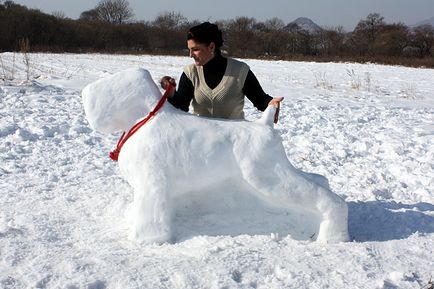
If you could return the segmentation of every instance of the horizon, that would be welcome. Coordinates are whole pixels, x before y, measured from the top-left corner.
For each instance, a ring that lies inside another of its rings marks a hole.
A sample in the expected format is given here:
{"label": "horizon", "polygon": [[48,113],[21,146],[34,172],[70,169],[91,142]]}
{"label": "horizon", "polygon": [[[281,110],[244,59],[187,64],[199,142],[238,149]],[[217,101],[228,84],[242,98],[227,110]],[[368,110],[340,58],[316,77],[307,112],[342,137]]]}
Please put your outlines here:
{"label": "horizon", "polygon": [[[262,22],[274,18],[280,19],[286,24],[303,17],[308,18],[321,27],[337,27],[341,26],[347,31],[351,31],[355,28],[359,21],[365,19],[370,13],[377,13],[384,17],[385,23],[403,23],[408,26],[412,26],[427,20],[434,18],[434,1],[426,0],[420,0],[416,6],[411,0],[395,0],[392,6],[388,0],[377,1],[373,0],[367,0],[361,3],[355,0],[346,1],[342,0],[330,0],[327,4],[317,0],[310,0],[300,4],[294,1],[276,0],[271,4],[265,1],[257,2],[254,6],[247,0],[240,0],[235,3],[229,0],[222,0],[217,3],[210,1],[197,2],[192,0],[187,0],[181,3],[175,0],[162,0],[152,3],[146,3],[136,0],[128,1],[130,7],[134,13],[134,21],[153,21],[158,16],[167,12],[179,13],[191,21],[197,20],[214,22],[221,20],[228,20],[240,17],[250,17]],[[97,0],[77,0],[73,3],[64,3],[54,0],[17,0],[13,3],[23,5],[32,9],[37,9],[48,14],[59,12],[72,19],[78,19],[81,13],[94,8],[101,1]]]}

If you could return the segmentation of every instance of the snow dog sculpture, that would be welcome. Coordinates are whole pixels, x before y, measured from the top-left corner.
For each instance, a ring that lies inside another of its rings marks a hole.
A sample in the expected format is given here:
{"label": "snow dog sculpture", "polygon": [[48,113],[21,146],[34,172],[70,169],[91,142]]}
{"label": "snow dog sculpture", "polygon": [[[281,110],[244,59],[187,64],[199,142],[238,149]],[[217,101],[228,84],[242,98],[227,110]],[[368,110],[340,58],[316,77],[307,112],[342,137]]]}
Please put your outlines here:
{"label": "snow dog sculpture", "polygon": [[[134,189],[133,209],[135,222],[132,235],[138,240],[149,243],[170,241],[173,237],[172,214],[176,198],[192,191],[207,194],[212,187],[231,182],[242,183],[253,196],[273,206],[289,209],[301,208],[318,219],[317,230],[314,234],[318,242],[340,242],[349,240],[347,219],[348,209],[344,200],[329,190],[327,182],[320,182],[321,178],[300,171],[292,166],[287,157],[280,136],[273,126],[274,107],[268,107],[260,120],[254,122],[242,120],[222,120],[200,117],[181,111],[166,103],[153,119],[143,126],[125,143],[119,156],[119,166],[122,175]],[[133,68],[96,81],[86,86],[82,92],[85,113],[90,125],[94,130],[106,133],[125,131],[152,109],[161,97],[161,93],[147,70],[140,68]]]}

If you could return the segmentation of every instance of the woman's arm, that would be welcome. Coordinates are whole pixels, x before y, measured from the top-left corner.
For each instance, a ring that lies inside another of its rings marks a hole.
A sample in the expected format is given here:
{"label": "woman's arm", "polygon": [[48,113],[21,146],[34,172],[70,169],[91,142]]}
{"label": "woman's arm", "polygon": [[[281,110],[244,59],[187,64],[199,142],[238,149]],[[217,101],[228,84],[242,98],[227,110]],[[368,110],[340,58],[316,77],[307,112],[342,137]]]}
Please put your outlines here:
{"label": "woman's arm", "polygon": [[273,99],[274,98],[270,96],[264,92],[256,77],[251,70],[249,70],[242,90],[248,99],[252,102],[255,107],[262,111],[264,111]]}
{"label": "woman's arm", "polygon": [[[170,103],[177,108],[182,110],[188,112],[189,110],[190,103],[193,98],[194,92],[194,88],[192,83],[185,74],[184,72],[181,76],[179,83],[178,88],[171,97],[168,98],[168,102]],[[163,85],[163,79],[161,84],[164,89],[165,85]],[[174,80],[170,82],[174,83]]]}

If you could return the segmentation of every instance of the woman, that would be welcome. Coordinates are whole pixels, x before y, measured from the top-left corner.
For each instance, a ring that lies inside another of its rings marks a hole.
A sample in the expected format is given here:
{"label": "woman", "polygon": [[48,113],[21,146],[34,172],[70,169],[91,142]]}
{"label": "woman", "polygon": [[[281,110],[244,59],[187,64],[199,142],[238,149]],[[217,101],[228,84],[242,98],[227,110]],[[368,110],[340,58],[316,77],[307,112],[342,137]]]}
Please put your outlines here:
{"label": "woman", "polygon": [[[185,67],[179,83],[178,90],[173,92],[168,101],[177,108],[188,111],[191,103],[193,109],[193,113],[200,116],[233,119],[244,119],[244,114],[243,109],[245,95],[259,110],[264,111],[269,104],[278,107],[283,98],[273,98],[264,92],[255,76],[246,63],[230,58],[222,57],[220,48],[223,44],[222,34],[217,25],[205,22],[190,29],[187,36],[187,44],[190,56],[193,58],[195,63]],[[167,81],[176,86],[175,80],[170,77],[166,76],[161,79],[161,84],[164,89],[167,85]]]}

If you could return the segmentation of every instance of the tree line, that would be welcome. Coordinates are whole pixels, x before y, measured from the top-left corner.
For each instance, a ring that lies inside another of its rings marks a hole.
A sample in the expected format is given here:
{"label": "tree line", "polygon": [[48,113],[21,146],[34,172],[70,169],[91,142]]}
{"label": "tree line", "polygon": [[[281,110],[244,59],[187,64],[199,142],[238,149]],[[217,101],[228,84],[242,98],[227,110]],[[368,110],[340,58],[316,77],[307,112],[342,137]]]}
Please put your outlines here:
{"label": "tree line", "polygon": [[[0,51],[20,51],[20,44],[24,41],[29,42],[30,50],[36,52],[92,52],[166,54],[186,55],[186,32],[188,28],[201,22],[195,20],[191,21],[178,12],[168,12],[161,14],[151,21],[133,21],[134,13],[126,0],[101,0],[93,9],[82,12],[78,20],[68,19],[61,11],[49,14],[17,4],[12,1],[0,1]],[[386,23],[379,13],[371,13],[364,19],[360,20],[353,31],[347,32],[341,27],[325,27],[312,30],[301,27],[293,23],[286,23],[280,19],[274,18],[264,21],[259,21],[250,17],[238,17],[234,19],[215,21],[223,31],[225,42],[222,50],[233,57],[254,58],[289,59],[305,58],[372,61],[380,59],[408,59],[410,63],[415,63],[414,59],[423,60],[425,65],[434,67],[433,45],[434,41],[434,28],[430,25],[415,27],[409,27],[401,23]]]}

